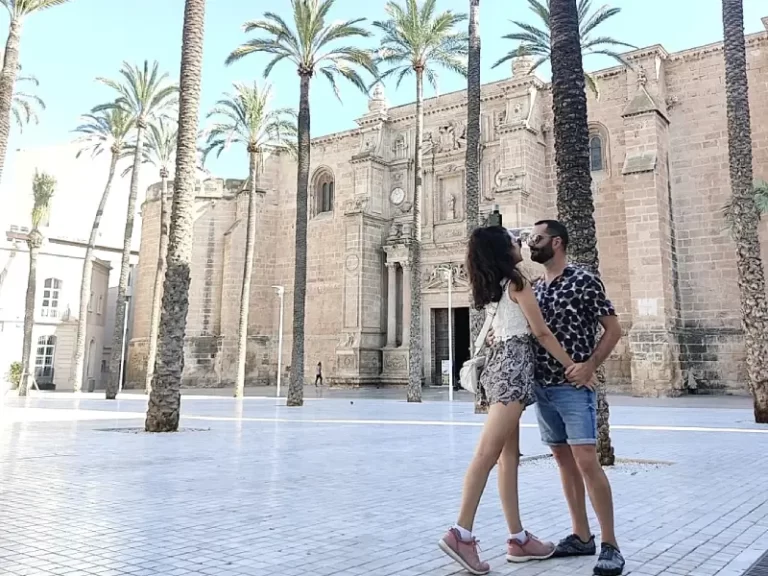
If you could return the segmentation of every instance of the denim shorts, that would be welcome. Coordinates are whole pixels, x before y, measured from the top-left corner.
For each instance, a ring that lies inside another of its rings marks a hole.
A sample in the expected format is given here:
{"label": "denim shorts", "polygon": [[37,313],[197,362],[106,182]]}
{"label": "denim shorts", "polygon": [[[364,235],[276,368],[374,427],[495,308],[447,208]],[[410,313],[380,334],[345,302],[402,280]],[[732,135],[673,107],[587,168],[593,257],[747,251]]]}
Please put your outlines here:
{"label": "denim shorts", "polygon": [[586,388],[577,388],[568,384],[564,385],[543,387],[538,385],[534,387],[539,430],[543,443],[550,446],[565,445],[596,445],[597,431],[596,404],[596,393]]}

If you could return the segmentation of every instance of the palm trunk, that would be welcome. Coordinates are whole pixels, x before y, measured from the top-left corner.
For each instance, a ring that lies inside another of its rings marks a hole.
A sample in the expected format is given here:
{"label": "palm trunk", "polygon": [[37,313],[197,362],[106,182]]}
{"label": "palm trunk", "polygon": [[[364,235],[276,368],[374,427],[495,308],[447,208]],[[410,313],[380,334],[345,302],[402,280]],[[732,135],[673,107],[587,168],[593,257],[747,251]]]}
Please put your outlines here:
{"label": "palm trunk", "polygon": [[480,131],[481,93],[481,69],[480,65],[481,47],[481,41],[479,33],[479,0],[470,0],[467,99],[467,123],[466,136],[467,140],[466,161],[466,210],[467,232],[468,237],[479,225],[479,167]]}
{"label": "palm trunk", "polygon": [[[554,119],[555,155],[557,170],[557,199],[558,217],[568,229],[570,237],[569,256],[572,262],[590,269],[595,273],[599,273],[599,264],[589,159],[589,139],[587,113],[587,100],[581,50],[576,0],[550,0],[552,86]],[[598,373],[598,454],[603,465],[611,465],[615,462],[611,445],[608,417],[609,406],[606,399],[603,373],[601,369]]]}
{"label": "palm trunk", "polygon": [[741,313],[747,356],[748,383],[754,399],[754,414],[756,423],[768,423],[768,305],[766,301],[766,287],[758,234],[760,218],[754,199],[752,146],[742,0],[723,0],[724,50],[726,74],[726,91],[730,174],[734,223],[733,230],[737,248],[738,283],[741,297]]}
{"label": "palm trunk", "polygon": [[[467,131],[466,172],[466,207],[467,237],[479,226],[479,209],[480,131],[481,85],[481,68],[480,64],[481,50],[481,41],[479,33],[479,0],[470,0],[469,23],[468,77],[467,92],[467,108],[468,112]],[[484,314],[470,306],[470,341],[472,347],[483,324]],[[488,409],[487,401],[482,387],[478,387],[475,400],[475,413],[486,413]]]}
{"label": "palm trunk", "polygon": [[297,181],[294,292],[293,313],[293,339],[290,380],[287,401],[288,406],[303,406],[304,364],[305,313],[307,252],[307,211],[310,156],[310,117],[309,92],[311,76],[307,73],[301,73],[300,100],[298,122],[298,158]]}
{"label": "palm trunk", "polygon": [[115,315],[115,323],[111,347],[110,371],[106,388],[106,399],[115,399],[120,388],[124,347],[125,325],[127,302],[127,287],[130,268],[130,261],[132,240],[138,191],[138,186],[144,143],[145,120],[141,117],[137,123],[136,145],[130,187],[124,234],[124,240]]}
{"label": "palm trunk", "polygon": [[85,341],[87,329],[88,311],[88,304],[90,300],[90,292],[92,277],[92,264],[96,241],[101,220],[110,191],[114,176],[119,154],[113,151],[108,175],[108,179],[94,218],[85,255],[81,282],[78,327],[75,346],[74,370],[71,376],[71,384],[74,392],[80,392],[82,387],[84,371]]}
{"label": "palm trunk", "polygon": [[155,283],[153,289],[153,296],[150,323],[150,329],[145,380],[145,388],[148,394],[150,393],[156,358],[163,289],[163,285],[165,278],[167,253],[168,249],[171,209],[169,205],[168,184],[168,176],[167,171],[163,170],[161,176],[162,187],[160,204],[161,218],[157,265]]}
{"label": "palm trunk", "polygon": [[248,191],[248,207],[244,270],[241,294],[239,321],[237,355],[237,373],[235,391],[235,396],[239,398],[243,397],[245,384],[245,375],[247,352],[248,323],[251,282],[253,267],[253,260],[255,249],[256,219],[257,158],[258,151],[249,150],[250,170],[250,185]]}
{"label": "palm trunk", "polygon": [[11,111],[13,103],[13,97],[18,71],[20,38],[22,23],[20,19],[11,19],[4,56],[2,72],[0,76],[0,180],[2,178],[9,140],[11,121]]}
{"label": "palm trunk", "polygon": [[158,353],[144,428],[149,432],[168,432],[178,430],[180,412],[180,389],[184,366],[184,346],[188,307],[194,218],[195,182],[197,163],[197,147],[203,51],[205,0],[186,0],[183,33],[180,80],[180,97],[175,177],[166,273],[163,294]]}
{"label": "palm trunk", "polygon": [[416,110],[415,163],[414,168],[415,180],[413,204],[413,236],[411,240],[410,257],[411,270],[410,274],[411,290],[410,329],[409,354],[409,379],[407,393],[407,402],[421,402],[423,367],[423,358],[421,320],[422,299],[421,290],[421,247],[422,229],[421,214],[423,179],[423,125],[424,121],[423,106],[423,68],[416,68]]}
{"label": "palm trunk", "polygon": [[29,268],[28,281],[25,304],[25,312],[23,330],[22,367],[22,375],[19,387],[19,396],[26,396],[28,391],[29,381],[30,366],[34,323],[36,295],[36,272],[38,255],[42,242],[42,237],[37,229],[33,229],[30,233],[28,241],[29,253]]}

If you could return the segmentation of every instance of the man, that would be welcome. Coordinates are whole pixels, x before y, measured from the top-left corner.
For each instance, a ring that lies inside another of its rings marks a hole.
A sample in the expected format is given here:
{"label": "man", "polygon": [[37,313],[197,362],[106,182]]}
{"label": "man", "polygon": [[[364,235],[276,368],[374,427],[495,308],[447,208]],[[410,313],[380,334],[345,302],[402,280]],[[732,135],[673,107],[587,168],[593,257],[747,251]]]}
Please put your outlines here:
{"label": "man", "polygon": [[[559,467],[563,487],[572,520],[572,533],[558,543],[553,557],[583,556],[596,554],[596,544],[588,523],[585,498],[585,484],[601,528],[601,551],[593,573],[598,576],[617,576],[621,574],[625,563],[619,549],[614,531],[613,504],[610,484],[599,462],[596,447],[597,431],[596,394],[592,386],[595,371],[607,358],[621,337],[621,330],[613,306],[606,296],[603,284],[594,274],[567,263],[568,232],[563,224],[554,220],[543,220],[536,223],[528,240],[532,260],[544,266],[544,277],[533,287],[547,325],[575,363],[567,370],[536,343],[536,407],[541,440],[549,446]],[[597,342],[598,324],[604,328],[603,336]]]}

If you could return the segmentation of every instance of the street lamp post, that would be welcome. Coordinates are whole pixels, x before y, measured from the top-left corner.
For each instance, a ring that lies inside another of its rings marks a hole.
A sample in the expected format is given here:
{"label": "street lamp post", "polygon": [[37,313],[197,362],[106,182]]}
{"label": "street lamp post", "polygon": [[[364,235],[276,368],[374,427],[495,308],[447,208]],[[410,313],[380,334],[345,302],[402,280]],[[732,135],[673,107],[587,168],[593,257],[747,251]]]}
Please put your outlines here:
{"label": "street lamp post", "polygon": [[280,302],[278,337],[278,357],[277,380],[277,389],[276,393],[278,398],[281,396],[282,360],[283,323],[284,299],[284,286],[272,286],[275,290]]}
{"label": "street lamp post", "polygon": [[446,275],[448,288],[448,337],[449,386],[449,401],[453,402],[454,391],[453,372],[454,368],[453,363],[453,341],[452,294],[453,268],[451,264],[448,264],[443,267],[443,271]]}

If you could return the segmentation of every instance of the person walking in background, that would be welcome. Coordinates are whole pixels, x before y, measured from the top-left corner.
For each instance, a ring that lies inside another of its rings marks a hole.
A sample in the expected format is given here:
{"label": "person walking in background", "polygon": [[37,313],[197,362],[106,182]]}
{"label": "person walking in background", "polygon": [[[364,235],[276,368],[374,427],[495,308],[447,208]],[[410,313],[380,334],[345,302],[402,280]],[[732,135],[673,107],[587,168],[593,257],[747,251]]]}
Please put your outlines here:
{"label": "person walking in background", "polygon": [[322,362],[318,362],[317,365],[316,370],[316,374],[315,385],[317,388],[318,382],[321,387],[323,384],[322,366]]}
{"label": "person walking in background", "polygon": [[466,473],[458,519],[438,543],[440,549],[472,574],[483,575],[489,572],[489,565],[478,557],[477,541],[472,532],[477,509],[491,470],[499,462],[499,491],[510,534],[505,558],[510,562],[548,559],[555,551],[555,544],[541,541],[523,528],[518,503],[519,423],[523,410],[534,402],[534,355],[531,334],[566,368],[574,363],[546,325],[530,284],[517,268],[522,259],[521,242],[502,227],[477,228],[471,235],[468,246],[467,265],[474,306],[479,310],[486,309],[486,325],[490,324],[496,336],[496,341],[490,349],[479,383],[485,390],[490,408],[475,454]]}

